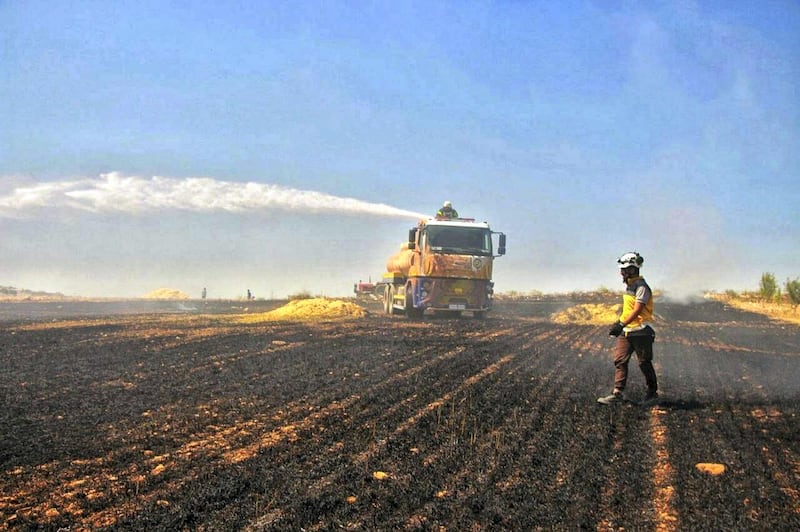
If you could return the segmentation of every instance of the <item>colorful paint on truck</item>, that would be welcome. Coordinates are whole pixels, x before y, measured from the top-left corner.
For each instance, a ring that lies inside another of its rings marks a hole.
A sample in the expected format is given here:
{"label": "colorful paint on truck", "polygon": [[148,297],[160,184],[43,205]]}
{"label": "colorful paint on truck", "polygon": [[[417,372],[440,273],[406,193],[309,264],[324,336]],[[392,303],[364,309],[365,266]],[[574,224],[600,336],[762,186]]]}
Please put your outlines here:
{"label": "colorful paint on truck", "polygon": [[[482,317],[491,309],[493,292],[492,271],[494,258],[505,253],[505,235],[491,230],[488,223],[465,218],[442,220],[434,218],[420,221],[417,226],[409,231],[409,240],[386,263],[387,270],[380,284],[383,288],[384,310],[390,314],[403,312],[410,317],[420,317],[426,310],[454,312],[471,311],[475,317]],[[493,247],[493,235],[498,235],[498,243],[496,256]]]}

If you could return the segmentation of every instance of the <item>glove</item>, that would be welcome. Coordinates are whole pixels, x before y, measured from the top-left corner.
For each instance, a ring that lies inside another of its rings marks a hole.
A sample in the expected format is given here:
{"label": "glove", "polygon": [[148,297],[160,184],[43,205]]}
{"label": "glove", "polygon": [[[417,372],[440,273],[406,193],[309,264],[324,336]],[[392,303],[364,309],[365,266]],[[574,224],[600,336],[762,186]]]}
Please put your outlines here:
{"label": "glove", "polygon": [[610,328],[609,332],[609,336],[611,336],[618,337],[623,331],[624,327],[622,323],[618,321]]}

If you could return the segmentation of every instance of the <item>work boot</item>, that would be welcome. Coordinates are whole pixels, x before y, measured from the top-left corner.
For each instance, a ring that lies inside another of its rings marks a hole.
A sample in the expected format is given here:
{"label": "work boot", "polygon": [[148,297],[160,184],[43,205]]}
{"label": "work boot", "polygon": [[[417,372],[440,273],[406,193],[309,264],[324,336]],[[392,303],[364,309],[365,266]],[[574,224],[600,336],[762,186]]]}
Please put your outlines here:
{"label": "work boot", "polygon": [[657,404],[659,400],[658,392],[647,392],[644,398],[639,405],[644,406],[651,406]]}
{"label": "work boot", "polygon": [[607,396],[598,398],[597,402],[601,404],[608,405],[621,402],[624,400],[623,392],[620,390],[614,390],[614,392]]}

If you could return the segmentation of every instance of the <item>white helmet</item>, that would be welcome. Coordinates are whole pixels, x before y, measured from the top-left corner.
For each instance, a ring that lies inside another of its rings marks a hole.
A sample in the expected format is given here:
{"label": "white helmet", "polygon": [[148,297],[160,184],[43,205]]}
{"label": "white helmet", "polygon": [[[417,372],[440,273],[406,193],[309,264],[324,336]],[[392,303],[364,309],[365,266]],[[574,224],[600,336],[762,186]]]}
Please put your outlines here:
{"label": "white helmet", "polygon": [[451,201],[448,200],[444,202],[443,207],[448,208],[452,206],[452,205]]}
{"label": "white helmet", "polygon": [[631,267],[641,268],[644,260],[642,256],[637,252],[627,252],[617,259],[618,267],[623,268]]}

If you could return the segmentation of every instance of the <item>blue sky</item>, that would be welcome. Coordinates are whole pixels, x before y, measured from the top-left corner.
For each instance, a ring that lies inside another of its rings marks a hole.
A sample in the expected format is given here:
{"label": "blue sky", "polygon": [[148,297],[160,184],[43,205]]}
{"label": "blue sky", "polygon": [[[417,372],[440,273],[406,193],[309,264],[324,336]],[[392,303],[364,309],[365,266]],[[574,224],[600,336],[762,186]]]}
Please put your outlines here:
{"label": "blue sky", "polygon": [[654,286],[679,294],[705,289],[756,289],[762,272],[773,272],[779,281],[800,276],[800,4],[794,1],[726,2],[488,2],[105,2],[5,0],[0,9],[0,285],[94,296],[139,296],[163,286],[195,295],[205,286],[211,297],[238,297],[249,288],[259,297],[279,297],[302,291],[332,296],[349,295],[356,279],[377,278],[415,220],[405,212],[433,214],[446,198],[464,215],[484,220],[508,235],[508,254],[494,266],[497,291],[568,291],[620,286],[615,257],[634,249],[646,256],[643,273]]}

